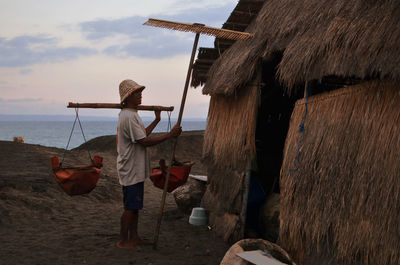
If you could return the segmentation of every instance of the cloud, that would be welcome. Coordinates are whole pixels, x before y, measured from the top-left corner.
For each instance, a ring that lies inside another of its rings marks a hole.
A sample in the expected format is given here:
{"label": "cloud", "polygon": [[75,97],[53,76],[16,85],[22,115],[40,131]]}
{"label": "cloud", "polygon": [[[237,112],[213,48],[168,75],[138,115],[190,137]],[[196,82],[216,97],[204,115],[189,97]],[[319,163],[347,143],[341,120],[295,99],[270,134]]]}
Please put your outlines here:
{"label": "cloud", "polygon": [[[87,39],[96,42],[117,37],[118,36],[123,36],[127,39],[121,43],[116,43],[107,47],[103,51],[105,54],[118,57],[135,56],[145,58],[163,58],[175,56],[181,54],[186,54],[190,52],[193,44],[194,34],[183,33],[174,31],[146,26],[142,24],[147,21],[148,17],[136,16],[117,19],[102,19],[80,23],[80,28]],[[174,15],[164,15],[156,14],[152,17],[161,19],[184,22],[203,23],[209,26],[220,27],[229,15],[233,7],[231,3],[219,7],[211,8],[208,6],[201,6],[193,7],[185,2],[187,7],[180,10]],[[186,7],[183,4],[178,6]],[[226,13],[226,16],[221,15]]]}
{"label": "cloud", "polygon": [[173,36],[171,35],[163,36],[155,34],[148,37],[147,35],[145,39],[137,40],[138,41],[133,40],[124,44],[110,46],[103,50],[104,53],[108,55],[120,57],[124,57],[135,56],[145,58],[165,58],[181,54],[185,54],[189,53],[192,46],[193,40],[186,39],[178,36]]}
{"label": "cloud", "polygon": [[175,14],[166,16],[158,15],[157,18],[176,21],[191,23],[202,23],[208,26],[219,27],[225,22],[232,11],[236,5],[234,1],[226,3],[222,5],[212,4],[205,5],[200,3],[189,3],[185,0],[180,3],[175,3],[174,5],[185,7]]}
{"label": "cloud", "polygon": [[[59,39],[48,35],[23,35],[11,38],[0,37],[0,67],[25,67],[43,63],[49,63],[62,62],[100,53],[119,58],[134,56],[144,58],[165,58],[190,53],[193,42],[194,34],[184,33],[142,25],[149,18],[142,15],[116,19],[101,19],[79,23],[78,25],[85,39],[92,42],[91,49],[87,45],[62,47]],[[219,28],[229,15],[235,4],[231,2],[222,4],[211,1],[199,1],[179,0],[172,2],[167,15],[163,14],[155,14],[150,17],[183,22],[196,22]],[[210,44],[205,46],[211,46],[212,39],[204,36],[200,40],[199,47],[206,41]],[[20,74],[30,74],[30,69],[22,69]]]}
{"label": "cloud", "polygon": [[173,56],[179,54],[190,52],[191,44],[193,40],[182,34],[160,32],[160,30],[150,27],[141,25],[148,19],[140,16],[136,16],[132,17],[113,20],[103,20],[105,19],[81,23],[81,28],[87,39],[98,42],[110,38],[121,35],[127,37],[125,42],[117,43],[109,46],[103,50],[105,54],[118,57],[135,56],[145,58],[163,58]]}
{"label": "cloud", "polygon": [[[143,38],[143,37],[152,35],[157,32],[152,31],[150,27],[142,25],[148,20],[149,17],[137,16],[117,19],[100,19],[92,21],[83,22],[78,24],[88,40],[97,40],[114,36],[118,34],[126,35],[132,39]],[[180,10],[175,15],[169,15],[155,14],[151,17],[162,19],[191,23],[203,23],[209,25],[207,26],[221,27],[223,23],[227,18],[233,8],[232,4],[226,4],[222,6],[211,8],[209,6],[205,6],[190,8],[187,0],[186,1],[176,5],[186,7]],[[220,17],[226,12],[227,17]],[[157,30],[158,34],[160,34],[160,29]]]}
{"label": "cloud", "polygon": [[38,63],[53,62],[57,62],[75,59],[81,56],[85,56],[94,54],[98,51],[83,47],[57,47],[58,41],[54,38],[41,35],[35,36],[24,35],[22,36],[18,36],[11,39],[0,38],[0,67],[21,67],[33,65]]}
{"label": "cloud", "polygon": [[60,113],[71,114],[71,112],[67,113],[66,110],[65,105],[58,102],[54,102],[47,100],[43,98],[32,98],[12,99],[8,99],[0,98],[0,113],[3,114],[46,114],[44,115],[53,114],[51,115]]}
{"label": "cloud", "polygon": [[0,98],[0,103],[9,104],[13,104],[30,103],[35,103],[42,102],[45,100],[42,98],[30,98],[12,99],[6,99]]}
{"label": "cloud", "polygon": [[113,20],[108,20],[102,19],[80,23],[81,30],[85,34],[87,39],[92,40],[97,40],[102,39],[113,36],[117,34],[122,34],[127,35],[134,39],[141,35],[143,30],[142,25],[146,20],[146,18],[138,16]]}
{"label": "cloud", "polygon": [[25,75],[32,73],[34,71],[31,69],[21,69],[20,72],[20,74]]}

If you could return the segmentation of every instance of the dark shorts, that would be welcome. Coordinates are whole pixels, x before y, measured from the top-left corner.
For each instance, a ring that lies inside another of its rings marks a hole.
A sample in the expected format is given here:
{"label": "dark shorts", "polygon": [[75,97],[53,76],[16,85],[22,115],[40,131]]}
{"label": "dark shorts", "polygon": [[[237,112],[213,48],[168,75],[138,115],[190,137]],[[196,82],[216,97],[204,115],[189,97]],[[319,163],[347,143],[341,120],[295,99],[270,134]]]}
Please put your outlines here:
{"label": "dark shorts", "polygon": [[127,210],[139,210],[143,208],[143,200],[144,182],[140,182],[133,185],[127,186],[122,186],[123,194],[123,199],[124,209]]}

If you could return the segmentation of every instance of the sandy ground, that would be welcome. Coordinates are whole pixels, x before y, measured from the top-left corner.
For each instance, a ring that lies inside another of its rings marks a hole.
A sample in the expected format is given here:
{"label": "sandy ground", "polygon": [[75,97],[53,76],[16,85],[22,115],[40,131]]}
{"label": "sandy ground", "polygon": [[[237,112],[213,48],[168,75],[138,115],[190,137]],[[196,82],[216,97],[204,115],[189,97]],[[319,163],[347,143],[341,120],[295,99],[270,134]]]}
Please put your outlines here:
{"label": "sandy ground", "polygon": [[[105,136],[94,139],[86,144],[90,148],[92,155],[101,155],[104,159],[104,164],[98,185],[92,192],[86,195],[71,197],[64,193],[52,177],[49,159],[53,155],[62,156],[64,150],[34,145],[0,141],[0,264],[171,264],[218,264],[229,247],[207,227],[196,227],[188,223],[189,216],[178,211],[172,194],[168,194],[157,251],[150,246],[144,246],[141,252],[134,252],[130,250],[120,249],[115,246],[118,238],[120,216],[122,212],[122,203],[121,188],[118,182],[115,167],[116,156],[115,145],[115,136]],[[153,241],[162,191],[154,187],[149,179],[145,182],[144,209],[140,212],[139,232],[142,237]],[[201,146],[204,132],[184,132],[179,138],[176,158],[181,161],[190,160],[197,162],[190,173],[205,175],[204,165],[200,163]],[[66,163],[73,165],[83,165],[89,162],[86,150],[82,146],[68,153]],[[168,154],[168,144],[151,148],[152,166],[157,165],[158,159]]]}

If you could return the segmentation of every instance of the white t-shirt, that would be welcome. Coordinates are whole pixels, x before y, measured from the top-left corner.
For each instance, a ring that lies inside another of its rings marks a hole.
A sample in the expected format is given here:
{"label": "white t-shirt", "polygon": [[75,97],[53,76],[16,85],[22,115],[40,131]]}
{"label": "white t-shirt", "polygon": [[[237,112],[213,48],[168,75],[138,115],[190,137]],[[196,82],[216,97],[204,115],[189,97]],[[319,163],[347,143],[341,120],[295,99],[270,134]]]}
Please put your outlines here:
{"label": "white t-shirt", "polygon": [[120,185],[127,186],[142,182],[150,175],[150,165],[146,147],[138,143],[137,141],[146,137],[146,132],[145,127],[136,110],[130,109],[122,109],[119,115],[117,134],[117,169]]}

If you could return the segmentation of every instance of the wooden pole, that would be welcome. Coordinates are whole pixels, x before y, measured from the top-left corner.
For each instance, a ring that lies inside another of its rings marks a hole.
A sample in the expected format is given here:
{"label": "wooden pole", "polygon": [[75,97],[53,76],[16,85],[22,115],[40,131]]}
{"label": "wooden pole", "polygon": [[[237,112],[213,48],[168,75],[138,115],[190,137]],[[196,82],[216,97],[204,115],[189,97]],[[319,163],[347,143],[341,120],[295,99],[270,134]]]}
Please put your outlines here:
{"label": "wooden pole", "polygon": [[240,237],[244,239],[245,232],[246,220],[247,212],[247,208],[249,191],[251,174],[251,161],[252,160],[248,159],[246,170],[244,178],[244,182],[243,184],[244,188],[242,196],[242,206],[240,216],[241,226],[240,233]]}
{"label": "wooden pole", "polygon": [[[157,249],[158,240],[161,223],[162,220],[166,197],[172,165],[175,155],[175,151],[177,143],[177,138],[173,138],[173,146],[171,155],[168,166],[168,170],[164,186],[160,207],[158,219],[154,237],[153,246],[154,249]],[[179,114],[177,124],[180,125],[182,120],[183,113],[186,99],[189,83],[192,71],[193,63],[197,48],[200,33],[196,33],[191,56],[188,69],[185,85],[181,102]]]}
{"label": "wooden pole", "polygon": [[[75,103],[69,102],[67,108],[96,108],[94,109],[101,108],[120,109],[122,108],[121,104],[117,103]],[[175,107],[171,106],[169,107],[163,106],[159,106],[149,105],[151,106],[145,105],[138,105],[138,110],[152,111],[156,110],[165,111],[173,111]]]}

